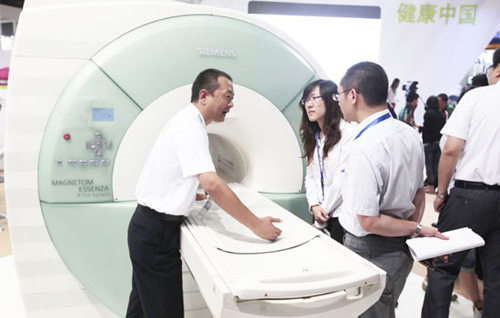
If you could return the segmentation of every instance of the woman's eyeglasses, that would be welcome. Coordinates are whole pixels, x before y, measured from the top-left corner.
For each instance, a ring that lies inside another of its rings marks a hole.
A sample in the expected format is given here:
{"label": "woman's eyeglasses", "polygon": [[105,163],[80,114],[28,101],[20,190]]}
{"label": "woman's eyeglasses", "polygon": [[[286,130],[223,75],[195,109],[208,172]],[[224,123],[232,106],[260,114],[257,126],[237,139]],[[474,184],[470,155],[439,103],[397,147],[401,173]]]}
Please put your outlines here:
{"label": "woman's eyeglasses", "polygon": [[308,102],[313,101],[311,102],[316,103],[323,97],[319,96],[313,96],[311,97],[306,99],[302,99],[300,102],[300,105],[305,106]]}

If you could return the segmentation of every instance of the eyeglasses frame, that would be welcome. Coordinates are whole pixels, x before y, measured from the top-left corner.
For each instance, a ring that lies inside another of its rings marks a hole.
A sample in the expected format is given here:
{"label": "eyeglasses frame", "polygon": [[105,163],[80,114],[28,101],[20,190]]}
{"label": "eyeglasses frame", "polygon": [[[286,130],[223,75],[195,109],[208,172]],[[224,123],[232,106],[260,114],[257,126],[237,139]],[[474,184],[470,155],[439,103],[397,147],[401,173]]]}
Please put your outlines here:
{"label": "eyeglasses frame", "polygon": [[309,101],[313,101],[313,103],[315,103],[321,98],[323,98],[319,95],[315,96],[314,96],[307,99],[304,99],[300,100],[300,104],[301,106],[305,106]]}
{"label": "eyeglasses frame", "polygon": [[340,95],[347,92],[347,93],[353,89],[355,88],[351,88],[346,90],[345,90],[341,92],[336,93],[332,95],[332,99],[336,102],[339,102]]}

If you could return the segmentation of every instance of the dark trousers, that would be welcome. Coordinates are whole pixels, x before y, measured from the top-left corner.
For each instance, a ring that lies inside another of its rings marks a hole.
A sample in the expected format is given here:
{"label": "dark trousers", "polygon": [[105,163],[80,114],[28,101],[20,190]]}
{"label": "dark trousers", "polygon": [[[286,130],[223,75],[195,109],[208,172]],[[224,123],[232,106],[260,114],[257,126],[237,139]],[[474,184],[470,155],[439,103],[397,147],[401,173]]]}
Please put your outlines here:
{"label": "dark trousers", "polygon": [[[439,214],[438,228],[441,232],[466,227],[470,228],[484,239],[486,243],[484,247],[478,248],[482,262],[484,283],[484,298],[482,318],[500,318],[500,190],[473,190],[454,187],[446,204]],[[451,298],[455,280],[468,251],[450,254],[448,264],[440,259],[435,260],[434,270],[428,270],[428,282],[422,312],[422,317],[448,317]]]}
{"label": "dark trousers", "polygon": [[386,285],[380,299],[362,314],[358,317],[363,318],[395,318],[395,308],[399,297],[403,290],[407,278],[412,268],[413,260],[406,244],[406,237],[384,237],[376,235],[369,235],[362,237],[357,237],[346,231],[344,243],[345,246],[385,271],[386,271]]}
{"label": "dark trousers", "polygon": [[430,185],[437,186],[438,173],[438,169],[441,152],[439,145],[439,142],[432,142],[434,143],[429,143],[424,146],[425,157],[425,161],[427,177],[427,184]]}
{"label": "dark trousers", "polygon": [[156,215],[161,216],[159,213],[144,206],[138,205],[129,225],[128,232],[128,245],[133,268],[132,287],[126,317],[134,317],[159,318],[164,317],[173,318],[184,317],[184,312],[182,282],[182,262],[180,256],[180,226],[182,222],[182,217],[175,220],[166,220],[155,217]]}
{"label": "dark trousers", "polygon": [[397,119],[397,116],[395,112],[394,108],[391,107],[389,103],[386,103],[387,108],[390,112],[392,117],[395,119]]}
{"label": "dark trousers", "polygon": [[338,217],[330,217],[327,222],[327,229],[330,233],[330,237],[341,244],[343,244],[345,232],[344,228],[341,225],[339,221]]}

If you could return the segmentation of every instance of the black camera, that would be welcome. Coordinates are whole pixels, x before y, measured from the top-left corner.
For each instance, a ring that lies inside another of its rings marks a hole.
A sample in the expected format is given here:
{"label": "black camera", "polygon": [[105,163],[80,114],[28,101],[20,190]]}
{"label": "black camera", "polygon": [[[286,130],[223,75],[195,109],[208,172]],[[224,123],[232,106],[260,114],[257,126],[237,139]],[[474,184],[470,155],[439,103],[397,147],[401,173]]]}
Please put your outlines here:
{"label": "black camera", "polygon": [[418,86],[418,81],[408,81],[406,85],[405,83],[402,87],[403,91],[407,91],[405,92],[409,93],[411,92],[416,93],[418,89],[417,84]]}

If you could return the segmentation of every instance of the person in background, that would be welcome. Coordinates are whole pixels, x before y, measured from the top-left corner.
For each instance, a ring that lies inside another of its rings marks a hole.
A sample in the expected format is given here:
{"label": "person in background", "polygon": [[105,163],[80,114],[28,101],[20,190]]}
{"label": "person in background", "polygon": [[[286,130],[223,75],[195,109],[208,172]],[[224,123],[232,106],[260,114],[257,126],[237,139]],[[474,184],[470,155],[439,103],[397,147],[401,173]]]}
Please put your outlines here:
{"label": "person in background", "polygon": [[302,118],[300,128],[300,134],[304,149],[304,157],[307,161],[307,168],[305,180],[306,194],[310,211],[313,215],[315,227],[326,230],[333,239],[342,244],[344,235],[344,231],[338,220],[342,201],[339,176],[347,155],[348,148],[353,138],[354,129],[351,124],[344,122],[338,103],[337,86],[333,81],[320,79],[311,83],[304,89],[300,105],[302,112]]}
{"label": "person in background", "polygon": [[500,52],[498,49],[494,51],[493,57],[493,61],[492,65],[488,68],[487,73],[487,77],[489,85],[495,85],[500,79]]}
{"label": "person in background", "polygon": [[[500,109],[499,105],[500,95],[500,82],[484,87],[479,87],[465,94],[441,132],[447,138],[442,154],[439,167],[438,190],[434,203],[434,209],[439,213],[438,230],[447,231],[468,227],[485,239],[485,245],[478,249],[482,265],[484,284],[484,298],[482,308],[482,318],[500,317],[500,225],[500,150]],[[428,270],[428,283],[421,317],[448,317],[451,292],[454,286],[454,282],[469,251],[464,251],[451,254],[447,263],[436,259],[433,270]],[[455,181],[448,195],[448,188],[453,177]],[[498,68],[500,61],[493,59],[494,68]],[[500,57],[500,48],[493,54]]]}
{"label": "person in background", "polygon": [[131,292],[126,317],[184,317],[182,281],[182,263],[180,253],[180,225],[193,207],[196,197],[207,197],[195,194],[199,184],[222,209],[248,228],[257,236],[265,240],[274,241],[280,236],[281,230],[272,224],[281,220],[270,217],[258,218],[244,205],[235,194],[217,175],[210,154],[206,126],[212,122],[223,122],[227,114],[233,106],[234,91],[231,77],[222,71],[214,69],[208,69],[201,72],[196,78],[192,86],[191,103],[181,110],[169,120],[158,137],[146,161],[136,187],[137,207],[130,222],[128,232],[128,243],[133,272]]}
{"label": "person in background", "polygon": [[415,109],[417,108],[418,104],[419,95],[415,92],[411,92],[407,94],[406,101],[406,106],[402,109],[401,110],[399,114],[398,119],[419,130],[419,126],[415,123],[414,116]]}
{"label": "person in background", "polygon": [[396,91],[401,81],[397,78],[395,78],[392,83],[388,90],[387,107],[393,117],[393,118],[397,119],[397,116],[395,111],[396,103]]}
{"label": "person in background", "polygon": [[452,111],[448,106],[448,102],[449,100],[447,94],[443,93],[442,93],[437,96],[439,103],[439,109],[443,114],[444,115],[446,120],[451,116]]}
{"label": "person in background", "polygon": [[468,91],[477,87],[486,86],[488,85],[488,79],[486,74],[485,73],[481,73],[474,76],[473,76],[469,85],[463,88],[463,89],[457,100],[457,104],[460,101],[464,94],[468,92]]}
{"label": "person in background", "polygon": [[428,193],[434,194],[437,186],[437,181],[439,161],[441,154],[439,143],[441,136],[440,132],[446,121],[443,113],[439,111],[439,102],[437,96],[430,96],[426,102],[426,111],[424,115],[424,119],[422,129],[422,137],[424,146],[426,171],[427,175],[425,192]]}
{"label": "person in background", "polygon": [[447,239],[434,228],[425,226],[420,223],[425,209],[425,194],[423,186],[424,155],[422,142],[418,132],[392,117],[386,107],[388,81],[386,73],[380,65],[370,62],[362,62],[349,67],[339,84],[339,104],[346,120],[359,123],[347,160],[342,185],[343,206],[339,221],[346,231],[344,245],[387,272],[385,288],[379,300],[359,317],[390,318],[395,317],[395,307],[414,262],[406,243],[407,238],[411,236],[434,236]]}
{"label": "person in background", "polygon": [[473,88],[485,86],[489,85],[488,80],[487,74],[485,73],[480,73],[473,76],[473,77],[471,81],[471,85],[469,86],[469,90],[473,89]]}

